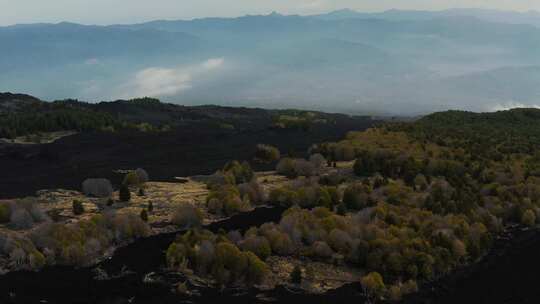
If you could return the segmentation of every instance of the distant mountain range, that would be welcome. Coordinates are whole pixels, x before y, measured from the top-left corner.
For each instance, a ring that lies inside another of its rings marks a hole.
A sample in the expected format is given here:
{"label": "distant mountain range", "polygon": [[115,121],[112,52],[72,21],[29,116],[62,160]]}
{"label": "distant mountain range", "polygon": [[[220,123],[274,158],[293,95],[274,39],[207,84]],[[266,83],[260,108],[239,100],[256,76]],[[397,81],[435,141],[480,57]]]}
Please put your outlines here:
{"label": "distant mountain range", "polygon": [[465,8],[456,8],[447,10],[437,11],[403,10],[391,10],[375,13],[363,13],[348,9],[339,10],[325,14],[313,16],[325,20],[338,20],[356,18],[369,19],[367,18],[392,20],[428,20],[436,18],[463,17],[473,17],[484,21],[500,23],[517,24],[527,24],[535,26],[540,26],[540,12],[536,11],[521,12],[483,9]]}
{"label": "distant mountain range", "polygon": [[289,107],[371,114],[415,114],[451,108],[482,111],[519,106],[537,106],[540,102],[540,16],[536,11],[524,13],[471,9],[455,9],[443,11],[406,11],[394,10],[378,13],[363,13],[350,10],[343,10],[320,15],[306,16],[273,14],[232,18],[208,18],[191,20],[159,21],[128,25],[89,26],[70,23],[17,25],[0,28],[0,91],[20,91],[51,100],[72,97],[92,101],[148,96],[159,97],[165,101],[186,104],[216,104],[280,108]]}

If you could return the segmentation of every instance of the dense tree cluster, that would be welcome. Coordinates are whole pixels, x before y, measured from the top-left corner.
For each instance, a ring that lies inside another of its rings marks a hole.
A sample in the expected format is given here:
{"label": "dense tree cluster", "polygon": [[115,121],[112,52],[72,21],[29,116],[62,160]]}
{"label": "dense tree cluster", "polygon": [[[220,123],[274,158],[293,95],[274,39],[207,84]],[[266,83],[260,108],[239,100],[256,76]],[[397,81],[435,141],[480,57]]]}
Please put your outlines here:
{"label": "dense tree cluster", "polygon": [[206,201],[209,212],[214,214],[230,216],[240,212],[244,212],[250,210],[252,206],[262,204],[267,201],[267,195],[263,189],[259,184],[250,165],[246,162],[241,163],[237,161],[233,161],[226,164],[222,170],[216,173],[208,180],[207,185],[210,191]]}
{"label": "dense tree cluster", "polygon": [[300,176],[309,177],[314,176],[320,174],[322,168],[326,167],[326,159],[320,154],[313,154],[309,160],[298,158],[294,158],[286,157],[281,159],[277,165],[276,169],[277,173],[285,176],[291,178],[295,178]]}
{"label": "dense tree cluster", "polygon": [[275,128],[288,129],[298,129],[306,131],[310,129],[315,123],[326,123],[326,120],[322,118],[319,118],[317,114],[312,112],[299,111],[293,110],[287,111],[282,111],[280,115],[276,115],[273,119],[273,125]]}
{"label": "dense tree cluster", "polygon": [[332,208],[340,202],[340,194],[337,188],[332,186],[323,186],[312,179],[300,179],[302,180],[297,180],[286,186],[275,188],[270,191],[269,198],[270,202],[285,207],[290,207],[294,205],[298,205],[304,208],[309,208],[321,206],[322,207]]}
{"label": "dense tree cluster", "polygon": [[26,237],[0,234],[0,254],[6,257],[10,262],[10,269],[38,269],[48,264],[84,265],[99,257],[114,244],[118,244],[135,238],[148,236],[150,232],[149,226],[141,220],[139,216],[132,214],[113,214],[95,215],[89,219],[85,219],[71,224],[65,224],[48,222],[34,230]]}
{"label": "dense tree cluster", "polygon": [[178,237],[176,241],[170,245],[166,253],[167,262],[170,268],[185,271],[192,271],[200,275],[209,276],[215,280],[219,285],[228,285],[240,283],[245,284],[258,284],[262,283],[269,271],[268,267],[253,251],[242,250],[225,236],[221,235],[217,235],[205,230],[190,230]]}
{"label": "dense tree cluster", "polygon": [[112,128],[114,129],[119,127],[120,123],[110,115],[106,113],[77,108],[55,106],[51,105],[52,109],[42,112],[43,111],[30,112],[12,113],[0,116],[0,137],[13,138],[30,134],[67,130],[86,131],[104,130]]}
{"label": "dense tree cluster", "polygon": [[224,166],[222,170],[219,170],[214,174],[207,180],[207,185],[209,189],[219,188],[224,185],[236,185],[251,182],[254,177],[254,173],[249,163],[245,162],[240,163],[240,162],[235,160],[230,162],[229,162]]}
{"label": "dense tree cluster", "polygon": [[244,212],[250,209],[251,205],[248,196],[241,197],[240,191],[236,185],[225,184],[212,189],[207,197],[207,205],[209,212],[213,213],[213,214],[230,216],[240,212]]}
{"label": "dense tree cluster", "polygon": [[540,145],[540,109],[523,109],[517,108],[511,110],[492,113],[476,113],[460,111],[450,111],[431,114],[414,123],[395,124],[386,127],[392,130],[405,131],[419,141],[424,142],[432,142],[442,146],[464,149],[475,158],[499,160],[509,154],[534,154]]}
{"label": "dense tree cluster", "polygon": [[35,198],[30,197],[21,199],[10,202],[0,203],[0,223],[7,223],[11,227],[15,229],[27,229],[32,227],[36,223],[44,222],[50,220],[49,218],[39,207]]}
{"label": "dense tree cluster", "polygon": [[[64,100],[52,102],[43,102],[36,100],[37,101],[18,110],[0,113],[0,138],[15,138],[21,136],[32,135],[49,132],[74,130],[79,132],[96,131],[112,132],[118,130],[126,129],[137,130],[143,132],[155,132],[168,131],[170,127],[167,125],[156,126],[144,121],[133,121],[121,119],[114,109],[115,104],[111,104],[111,109],[106,105],[85,103],[75,100]],[[140,108],[151,108],[168,107],[159,102],[159,100],[146,98],[127,101],[117,101],[116,105],[123,103],[125,107]]]}

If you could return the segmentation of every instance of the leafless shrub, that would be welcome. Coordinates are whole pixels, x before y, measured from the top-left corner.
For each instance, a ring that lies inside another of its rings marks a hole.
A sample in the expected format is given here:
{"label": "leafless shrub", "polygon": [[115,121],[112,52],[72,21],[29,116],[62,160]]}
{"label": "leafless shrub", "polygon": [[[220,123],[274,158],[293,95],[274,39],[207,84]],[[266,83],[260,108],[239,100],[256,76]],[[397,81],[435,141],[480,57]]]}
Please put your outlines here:
{"label": "leafless shrub", "polygon": [[27,229],[31,228],[34,223],[34,221],[31,215],[26,209],[20,208],[12,212],[10,219],[11,225],[16,229]]}
{"label": "leafless shrub", "polygon": [[331,257],[333,255],[333,251],[327,243],[323,241],[316,241],[312,246],[313,253],[316,257],[325,258]]}
{"label": "leafless shrub", "polygon": [[318,170],[322,168],[326,165],[326,160],[322,154],[317,153],[310,156],[309,160],[315,167]]}
{"label": "leafless shrub", "polygon": [[88,196],[92,196],[96,197],[105,198],[112,196],[113,190],[112,185],[110,181],[106,179],[97,179],[91,178],[93,179],[86,179],[82,185],[83,193]]}
{"label": "leafless shrub", "polygon": [[290,158],[282,158],[278,163],[276,167],[276,169],[277,173],[288,177],[296,177],[297,173],[295,169],[295,160]]}
{"label": "leafless shrub", "polygon": [[149,176],[147,172],[143,169],[141,168],[139,168],[135,170],[135,172],[137,175],[140,183],[145,183],[149,181]]}
{"label": "leafless shrub", "polygon": [[200,245],[197,254],[197,265],[199,272],[204,273],[206,273],[209,267],[213,262],[215,258],[215,247],[213,243],[211,241],[207,240],[203,240]]}
{"label": "leafless shrub", "polygon": [[241,240],[242,242],[242,234],[237,230],[232,231],[228,232],[227,237],[230,241],[236,244],[238,244]]}
{"label": "leafless shrub", "polygon": [[220,215],[222,214],[223,208],[223,204],[219,199],[215,198],[211,199],[210,199],[207,204],[208,211],[213,214]]}
{"label": "leafless shrub", "polygon": [[254,179],[251,182],[238,185],[238,189],[240,193],[241,197],[248,196],[251,203],[255,205],[257,204],[261,204],[267,201],[268,199],[267,195],[264,191],[264,190],[257,181],[258,180]]}
{"label": "leafless shrub", "polygon": [[271,254],[271,248],[270,244],[266,238],[258,236],[253,236],[246,238],[243,242],[239,243],[241,248],[246,251],[251,251],[261,259],[264,260],[268,258]]}
{"label": "leafless shrub", "polygon": [[30,208],[29,212],[35,222],[42,222],[50,220],[48,216],[42,209],[37,206],[39,205],[34,205]]}
{"label": "leafless shrub", "polygon": [[333,229],[330,233],[328,237],[328,243],[332,248],[338,252],[343,253],[348,253],[351,249],[352,240],[350,236],[344,231],[339,229]]}
{"label": "leafless shrub", "polygon": [[308,177],[316,175],[317,170],[316,169],[313,163],[310,162],[303,159],[299,159],[295,161],[295,169],[296,171],[298,176],[304,176]]}
{"label": "leafless shrub", "polygon": [[172,223],[182,228],[188,228],[197,227],[201,226],[202,222],[202,214],[200,210],[192,205],[188,203],[183,203],[176,209],[173,215],[172,219]]}
{"label": "leafless shrub", "polygon": [[10,252],[9,256],[9,260],[11,264],[15,267],[19,267],[23,266],[26,262],[27,257],[26,253],[23,249],[19,248],[15,248],[14,250]]}

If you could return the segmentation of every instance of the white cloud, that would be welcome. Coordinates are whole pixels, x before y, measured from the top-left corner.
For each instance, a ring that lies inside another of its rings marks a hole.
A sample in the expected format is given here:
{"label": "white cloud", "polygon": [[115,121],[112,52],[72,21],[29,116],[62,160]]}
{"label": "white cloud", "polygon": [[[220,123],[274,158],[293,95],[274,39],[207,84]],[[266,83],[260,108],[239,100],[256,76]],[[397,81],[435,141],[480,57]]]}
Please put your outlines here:
{"label": "white cloud", "polygon": [[202,66],[206,69],[210,70],[220,68],[224,63],[224,58],[212,58],[214,59],[210,59],[203,63]]}
{"label": "white cloud", "polygon": [[211,58],[197,65],[185,67],[170,68],[158,67],[151,67],[139,71],[126,83],[120,87],[119,91],[118,98],[130,98],[146,96],[153,97],[160,97],[176,95],[193,87],[193,81],[199,78],[207,75],[212,71],[220,69],[224,64],[224,58]]}
{"label": "white cloud", "polygon": [[493,112],[508,110],[516,108],[535,108],[540,109],[540,105],[532,104],[533,105],[528,105],[521,103],[513,101],[510,102],[502,103],[495,105],[489,110]]}
{"label": "white cloud", "polygon": [[86,62],[83,62],[87,65],[95,65],[100,64],[100,60],[96,58],[90,58],[84,61]]}
{"label": "white cloud", "polygon": [[138,72],[135,77],[134,82],[135,89],[132,94],[136,96],[168,96],[173,95],[187,89],[191,88],[191,76],[188,72],[175,69],[157,68],[149,68]]}

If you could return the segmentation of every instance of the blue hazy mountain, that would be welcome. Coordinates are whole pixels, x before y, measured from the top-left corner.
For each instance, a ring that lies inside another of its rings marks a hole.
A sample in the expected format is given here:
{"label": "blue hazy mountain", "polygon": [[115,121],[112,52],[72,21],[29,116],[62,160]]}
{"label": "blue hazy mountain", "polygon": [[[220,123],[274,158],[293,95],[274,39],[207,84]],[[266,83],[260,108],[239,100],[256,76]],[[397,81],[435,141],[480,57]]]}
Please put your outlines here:
{"label": "blue hazy mountain", "polygon": [[338,20],[358,18],[367,19],[371,18],[375,19],[396,20],[427,20],[444,17],[473,17],[484,21],[513,24],[527,24],[536,26],[540,26],[540,12],[534,11],[520,12],[484,9],[464,8],[455,8],[446,10],[438,11],[404,10],[399,10],[395,9],[382,12],[372,13],[365,13],[347,9],[339,10],[324,14],[313,16],[315,18],[326,20]]}
{"label": "blue hazy mountain", "polygon": [[540,103],[540,33],[538,12],[521,13],[464,9],[435,12],[394,10],[378,13],[363,13],[347,10],[312,16],[270,14],[232,18],[207,18],[191,20],[161,20],[129,25],[91,26],[70,23],[18,25],[0,28],[0,91],[14,91],[27,93],[49,100],[70,97],[94,101],[150,95],[167,101],[188,104],[214,103],[232,105],[309,108],[334,111],[403,114],[412,114],[449,108],[476,110],[491,110],[513,105],[535,106]]}

